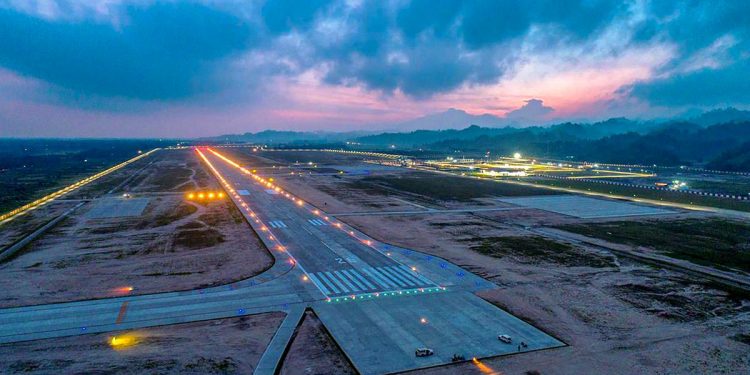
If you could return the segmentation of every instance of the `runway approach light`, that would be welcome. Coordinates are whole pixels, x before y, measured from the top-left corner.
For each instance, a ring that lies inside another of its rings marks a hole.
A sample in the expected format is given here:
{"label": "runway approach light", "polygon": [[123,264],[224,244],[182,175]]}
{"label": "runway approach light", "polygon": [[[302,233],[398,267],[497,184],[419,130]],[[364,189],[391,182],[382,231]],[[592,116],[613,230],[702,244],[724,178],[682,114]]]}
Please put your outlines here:
{"label": "runway approach light", "polygon": [[114,350],[121,350],[133,346],[137,344],[137,339],[135,335],[131,334],[125,334],[123,335],[110,337],[109,344]]}
{"label": "runway approach light", "polygon": [[522,157],[521,153],[517,152],[513,154],[513,158],[517,160],[520,160]]}
{"label": "runway approach light", "polygon": [[199,200],[201,201],[206,200],[210,200],[221,199],[225,196],[223,192],[211,191],[202,191],[198,192],[188,192],[185,196],[187,200]]}

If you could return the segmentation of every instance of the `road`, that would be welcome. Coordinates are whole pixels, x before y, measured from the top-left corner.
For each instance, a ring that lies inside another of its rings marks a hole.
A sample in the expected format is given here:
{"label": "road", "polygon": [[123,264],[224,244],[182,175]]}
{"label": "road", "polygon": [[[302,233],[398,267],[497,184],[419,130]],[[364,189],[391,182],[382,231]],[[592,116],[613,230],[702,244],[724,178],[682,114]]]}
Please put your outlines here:
{"label": "road", "polygon": [[[473,292],[498,286],[440,258],[379,242],[283,190],[268,177],[258,176],[209,147],[196,150],[275,258],[275,265],[261,275],[227,285],[187,291],[0,309],[0,343],[125,330],[283,310],[294,317],[304,308],[313,309],[359,372],[366,374],[387,373],[450,363],[454,353],[479,358],[516,353],[516,346],[498,342],[496,335],[502,333],[512,334],[516,340],[528,343],[527,351],[559,347],[563,343],[476,296]],[[278,334],[279,339],[269,346],[256,373],[272,373],[290,335]],[[414,357],[414,348],[426,345],[435,350],[435,356],[424,358]],[[294,318],[282,328],[286,334]]]}

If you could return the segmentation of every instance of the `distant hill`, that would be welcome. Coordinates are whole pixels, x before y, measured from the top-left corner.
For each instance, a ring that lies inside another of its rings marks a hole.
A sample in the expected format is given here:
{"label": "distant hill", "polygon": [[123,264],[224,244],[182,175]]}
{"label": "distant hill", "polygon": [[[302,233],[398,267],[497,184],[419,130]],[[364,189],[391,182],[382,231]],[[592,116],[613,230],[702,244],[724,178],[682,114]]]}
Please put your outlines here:
{"label": "distant hill", "polygon": [[207,137],[201,138],[198,140],[207,141],[233,143],[243,143],[272,144],[276,145],[283,144],[327,143],[337,143],[356,138],[368,134],[368,132],[362,131],[337,133],[333,132],[302,132],[286,131],[267,130],[256,133],[232,134],[213,137]]}
{"label": "distant hill", "polygon": [[720,109],[715,109],[704,113],[698,116],[688,119],[688,121],[702,126],[708,126],[726,123],[737,122],[750,121],[750,111],[739,110],[731,107]]}

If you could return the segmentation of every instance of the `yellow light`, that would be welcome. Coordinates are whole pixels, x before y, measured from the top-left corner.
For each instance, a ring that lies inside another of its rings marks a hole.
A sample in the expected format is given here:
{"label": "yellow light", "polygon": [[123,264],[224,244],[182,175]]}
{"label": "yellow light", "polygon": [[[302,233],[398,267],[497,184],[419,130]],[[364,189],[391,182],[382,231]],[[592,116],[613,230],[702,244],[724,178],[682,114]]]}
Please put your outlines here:
{"label": "yellow light", "polygon": [[218,195],[219,198],[223,198],[224,196],[225,195],[221,192],[219,192]]}
{"label": "yellow light", "polygon": [[195,195],[196,194],[190,193],[187,196],[187,198],[191,200],[194,199]]}
{"label": "yellow light", "polygon": [[212,192],[208,194],[208,198],[211,199],[213,199],[215,196],[216,195]]}
{"label": "yellow light", "polygon": [[118,336],[114,336],[110,338],[109,343],[112,348],[116,350],[121,350],[136,345],[138,342],[137,337],[133,334],[125,334]]}
{"label": "yellow light", "polygon": [[203,193],[199,193],[198,196],[199,199],[203,199],[205,198],[205,194]]}
{"label": "yellow light", "polygon": [[300,207],[301,206],[305,204],[304,203],[302,200],[298,200],[297,203]]}

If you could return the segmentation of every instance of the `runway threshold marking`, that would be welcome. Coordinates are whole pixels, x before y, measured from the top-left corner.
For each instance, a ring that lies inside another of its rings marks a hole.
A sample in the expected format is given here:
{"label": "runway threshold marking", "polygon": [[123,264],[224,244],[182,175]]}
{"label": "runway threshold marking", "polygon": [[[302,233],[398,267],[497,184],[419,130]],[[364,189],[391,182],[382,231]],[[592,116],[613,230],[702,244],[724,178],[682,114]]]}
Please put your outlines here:
{"label": "runway threshold marking", "polygon": [[119,311],[115,324],[120,324],[124,318],[129,303],[130,302],[126,301],[124,302],[123,302],[119,310]]}

